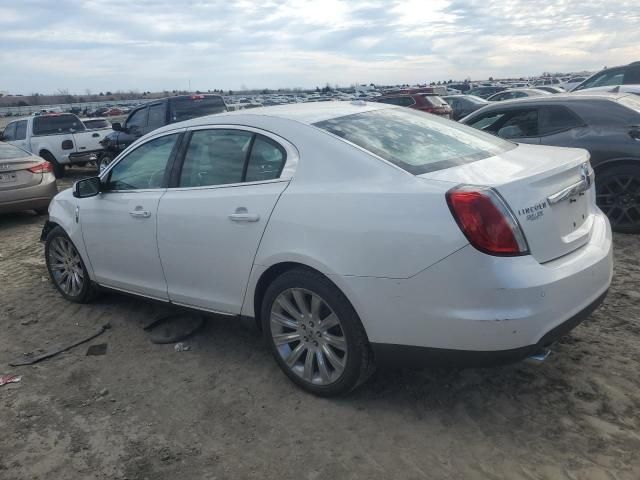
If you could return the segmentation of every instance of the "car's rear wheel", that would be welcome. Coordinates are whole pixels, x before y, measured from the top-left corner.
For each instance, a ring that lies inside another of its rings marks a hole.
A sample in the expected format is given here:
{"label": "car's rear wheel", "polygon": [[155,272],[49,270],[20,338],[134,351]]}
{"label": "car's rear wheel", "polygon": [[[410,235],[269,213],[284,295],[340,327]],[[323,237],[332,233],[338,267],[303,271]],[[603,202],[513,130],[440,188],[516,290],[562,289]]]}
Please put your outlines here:
{"label": "car's rear wheel", "polygon": [[74,244],[61,227],[55,227],[47,236],[45,246],[45,258],[48,271],[51,279],[58,290],[67,300],[78,303],[88,303],[94,296],[95,290],[82,259]]}
{"label": "car's rear wheel", "polygon": [[596,200],[598,205],[609,218],[613,230],[622,233],[640,233],[640,165],[633,165],[627,164],[609,168],[598,173],[596,180]]}
{"label": "car's rear wheel", "polygon": [[357,314],[346,297],[332,282],[317,272],[296,268],[282,274],[267,288],[262,305],[261,314],[265,336],[276,361],[287,376],[295,383],[311,393],[323,396],[329,396],[347,393],[366,380],[373,370],[373,359],[364,329]]}

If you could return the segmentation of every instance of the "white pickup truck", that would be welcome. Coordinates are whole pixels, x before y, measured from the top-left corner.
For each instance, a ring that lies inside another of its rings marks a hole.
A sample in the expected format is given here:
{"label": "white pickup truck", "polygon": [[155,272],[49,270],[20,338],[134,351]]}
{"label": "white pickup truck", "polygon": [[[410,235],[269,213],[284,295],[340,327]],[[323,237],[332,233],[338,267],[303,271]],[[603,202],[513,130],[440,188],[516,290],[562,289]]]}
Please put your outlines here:
{"label": "white pickup truck", "polygon": [[16,120],[8,124],[5,128],[0,139],[37,155],[53,164],[56,177],[60,178],[64,175],[65,165],[78,164],[84,164],[89,161],[96,160],[103,149],[99,142],[112,131],[110,127],[99,129],[88,130],[83,123],[75,114],[45,114]]}

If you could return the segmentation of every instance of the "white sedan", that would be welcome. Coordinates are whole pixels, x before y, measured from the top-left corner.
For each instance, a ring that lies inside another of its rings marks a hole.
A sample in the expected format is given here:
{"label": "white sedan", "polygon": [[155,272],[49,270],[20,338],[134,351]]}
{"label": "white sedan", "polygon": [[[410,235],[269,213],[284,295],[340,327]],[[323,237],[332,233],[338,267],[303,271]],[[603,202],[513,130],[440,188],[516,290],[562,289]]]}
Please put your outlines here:
{"label": "white sedan", "polygon": [[54,198],[43,233],[48,270],[57,289],[69,301],[88,302],[100,286],[216,314],[255,318],[282,370],[298,385],[321,396],[348,392],[366,379],[376,363],[443,361],[474,365],[515,360],[534,354],[576,325],[602,301],[612,277],[612,247],[610,225],[594,201],[593,175],[586,150],[514,144],[456,123],[409,109],[356,101],[288,105],[208,116],[160,128],[131,145],[98,177],[83,179]]}

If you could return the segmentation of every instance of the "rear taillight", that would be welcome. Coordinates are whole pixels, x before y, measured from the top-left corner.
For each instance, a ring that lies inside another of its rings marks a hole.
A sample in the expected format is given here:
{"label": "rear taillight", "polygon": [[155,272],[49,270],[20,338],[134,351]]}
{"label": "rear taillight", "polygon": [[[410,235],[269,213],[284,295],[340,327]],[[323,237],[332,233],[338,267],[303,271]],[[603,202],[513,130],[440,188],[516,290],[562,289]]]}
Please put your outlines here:
{"label": "rear taillight", "polygon": [[512,256],[525,255],[529,253],[527,242],[517,220],[506,203],[496,191],[490,188],[466,185],[462,185],[449,190],[446,194],[447,202],[452,213],[459,226],[471,244],[477,249],[487,254],[501,256]]}
{"label": "rear taillight", "polygon": [[35,166],[28,169],[30,172],[35,173],[44,173],[53,172],[53,167],[51,163],[47,161],[43,161],[43,162]]}

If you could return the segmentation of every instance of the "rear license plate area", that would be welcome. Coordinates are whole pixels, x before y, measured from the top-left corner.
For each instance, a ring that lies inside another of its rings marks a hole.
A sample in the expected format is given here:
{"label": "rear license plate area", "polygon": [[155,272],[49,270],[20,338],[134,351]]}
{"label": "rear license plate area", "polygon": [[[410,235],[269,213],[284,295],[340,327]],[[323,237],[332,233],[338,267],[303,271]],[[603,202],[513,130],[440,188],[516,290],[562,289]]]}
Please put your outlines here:
{"label": "rear license plate area", "polygon": [[0,173],[0,183],[13,183],[17,181],[17,174],[15,173]]}

